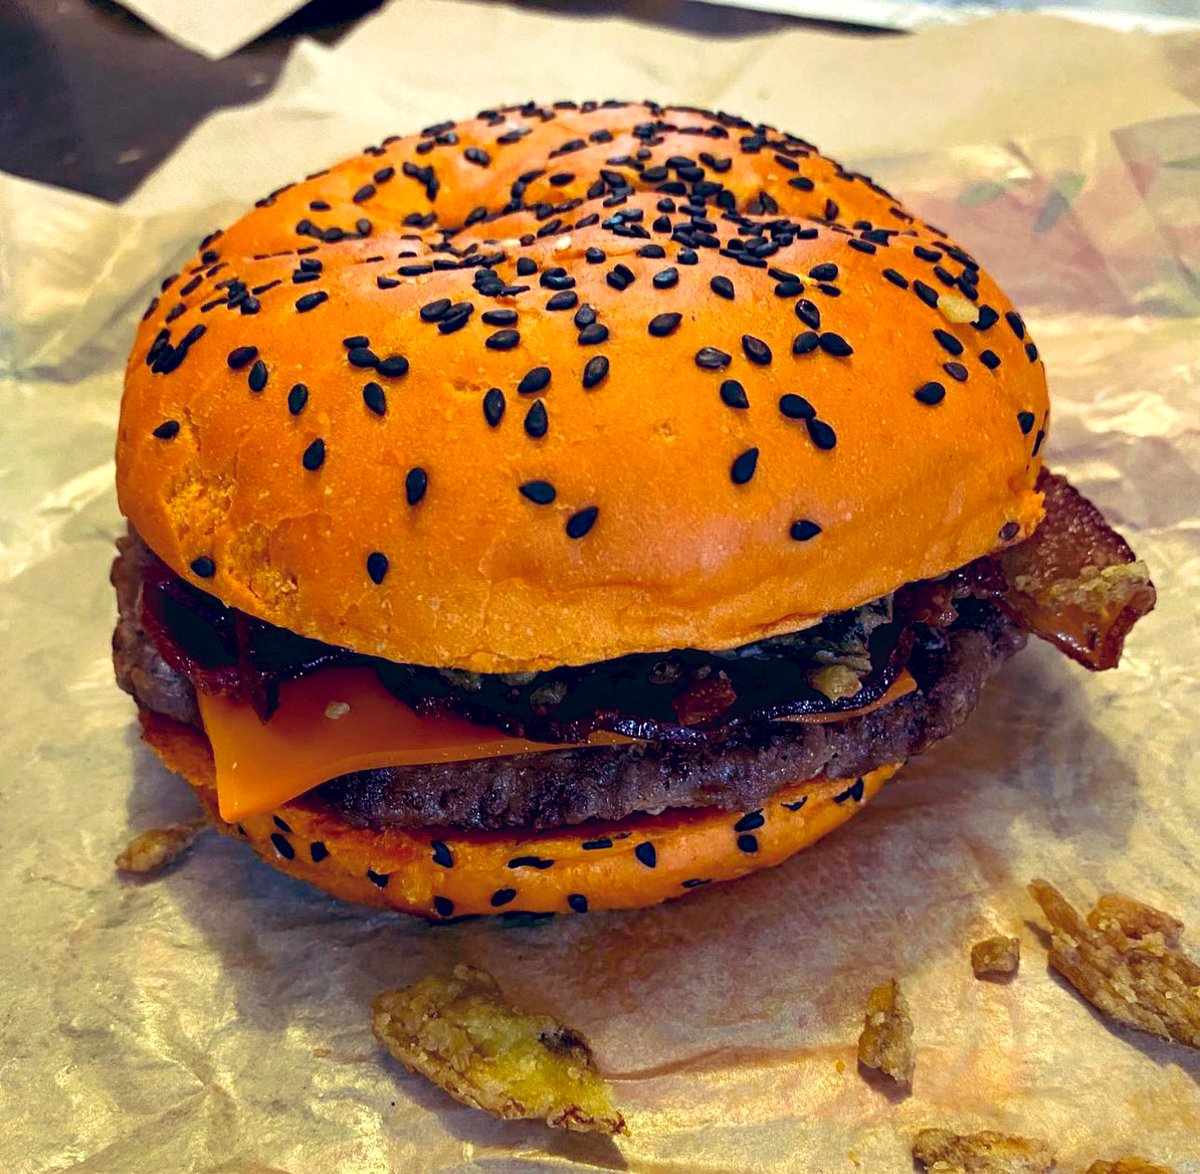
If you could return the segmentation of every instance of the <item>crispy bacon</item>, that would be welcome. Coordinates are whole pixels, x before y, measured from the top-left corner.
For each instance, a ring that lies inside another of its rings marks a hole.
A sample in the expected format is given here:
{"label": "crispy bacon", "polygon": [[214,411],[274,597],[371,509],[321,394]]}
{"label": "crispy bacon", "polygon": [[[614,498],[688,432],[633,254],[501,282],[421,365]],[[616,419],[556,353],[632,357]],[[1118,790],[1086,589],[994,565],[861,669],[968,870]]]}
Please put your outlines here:
{"label": "crispy bacon", "polygon": [[1136,622],[1155,607],[1156,593],[1145,564],[1138,560],[1125,540],[1110,527],[1099,510],[1061,477],[1042,468],[1037,487],[1045,496],[1045,518],[1030,538],[995,557],[1006,583],[1000,603],[1025,630],[1049,641],[1066,654],[1092,670],[1110,669],[1118,664],[1125,637]]}

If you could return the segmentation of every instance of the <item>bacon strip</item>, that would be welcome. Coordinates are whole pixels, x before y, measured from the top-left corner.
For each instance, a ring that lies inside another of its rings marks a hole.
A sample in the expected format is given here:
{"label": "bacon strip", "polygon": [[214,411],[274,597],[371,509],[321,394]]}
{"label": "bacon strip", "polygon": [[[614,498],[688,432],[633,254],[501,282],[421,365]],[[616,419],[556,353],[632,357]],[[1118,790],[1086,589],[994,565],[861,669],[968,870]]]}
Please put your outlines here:
{"label": "bacon strip", "polygon": [[1030,538],[996,556],[1006,587],[999,601],[1022,628],[1046,640],[1089,669],[1104,670],[1117,666],[1125,638],[1135,623],[1154,608],[1157,596],[1146,565],[1138,560],[1125,540],[1110,527],[1099,510],[1061,477],[1043,468],[1036,487],[1045,495],[1045,518]]}

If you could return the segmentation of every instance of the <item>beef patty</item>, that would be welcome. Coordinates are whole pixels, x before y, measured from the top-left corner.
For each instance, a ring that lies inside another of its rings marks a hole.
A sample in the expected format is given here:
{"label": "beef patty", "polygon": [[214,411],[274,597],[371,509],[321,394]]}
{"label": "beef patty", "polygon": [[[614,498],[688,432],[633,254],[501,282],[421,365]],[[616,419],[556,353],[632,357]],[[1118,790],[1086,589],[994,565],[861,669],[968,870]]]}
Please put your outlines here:
{"label": "beef patty", "polygon": [[[597,747],[458,762],[383,768],[347,774],[324,783],[313,795],[356,826],[450,826],[475,829],[554,827],[595,819],[618,820],[631,813],[674,807],[717,806],[732,810],[752,810],[780,787],[813,777],[852,777],[919,753],[960,726],[974,707],[984,682],[1025,642],[1025,635],[993,605],[974,600],[956,626],[942,631],[917,627],[918,638],[908,666],[919,687],[907,696],[864,715],[824,724],[778,723],[745,729],[699,747],[647,741],[612,747]],[[192,682],[164,662],[140,620],[141,565],[150,555],[138,538],[120,538],[112,573],[120,610],[112,645],[118,684],[144,707],[197,727],[200,723]]]}

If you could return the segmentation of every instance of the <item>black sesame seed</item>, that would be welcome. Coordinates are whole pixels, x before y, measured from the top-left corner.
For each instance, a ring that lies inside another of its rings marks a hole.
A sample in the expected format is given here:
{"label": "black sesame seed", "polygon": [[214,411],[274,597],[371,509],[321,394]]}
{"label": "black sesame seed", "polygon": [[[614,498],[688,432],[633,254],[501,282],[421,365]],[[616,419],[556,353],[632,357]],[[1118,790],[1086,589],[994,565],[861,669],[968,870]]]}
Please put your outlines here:
{"label": "black sesame seed", "polygon": [[278,854],[285,859],[292,860],[296,854],[293,846],[287,838],[279,832],[271,833],[270,839]]}
{"label": "black sesame seed", "polygon": [[813,302],[807,299],[799,299],[795,306],[795,313],[805,324],[816,330],[820,329],[821,319],[820,310]]}
{"label": "black sesame seed", "polygon": [[522,484],[519,488],[520,493],[530,501],[540,505],[552,504],[556,497],[556,491],[553,485],[546,481],[532,481]]}
{"label": "black sesame seed", "polygon": [[358,189],[352,196],[352,202],[357,204],[362,203],[374,196],[376,192],[376,187],[372,184],[365,184]]}
{"label": "black sesame seed", "polygon": [[729,278],[722,276],[714,276],[710,282],[710,287],[714,293],[723,298],[729,300],[733,300],[735,296],[735,292],[733,284]]}
{"label": "black sesame seed", "polygon": [[932,381],[923,385],[914,392],[914,396],[920,403],[930,406],[936,405],[942,401],[945,395],[945,388],[940,382]]}
{"label": "black sesame seed", "polygon": [[735,485],[741,485],[747,483],[755,474],[759,450],[755,446],[741,453],[732,463],[730,470],[730,478]]}
{"label": "black sesame seed", "polygon": [[435,896],[433,899],[434,908],[438,915],[444,918],[448,918],[453,915],[455,907],[452,900],[443,896]]}
{"label": "black sesame seed", "polygon": [[389,289],[396,288],[400,283],[397,279],[384,275],[380,275],[376,277],[376,284],[379,289]]}
{"label": "black sesame seed", "polygon": [[839,335],[832,332],[826,332],[819,335],[819,345],[825,353],[838,357],[846,357],[853,354],[853,348]]}
{"label": "black sesame seed", "polygon": [[377,585],[382,583],[389,569],[389,559],[381,552],[376,551],[370,553],[366,561],[366,570],[372,581]]}
{"label": "black sesame seed", "polygon": [[378,366],[379,359],[367,346],[359,346],[348,350],[347,361],[354,367],[374,369]]}
{"label": "black sesame seed", "polygon": [[567,290],[575,287],[576,283],[575,278],[569,275],[563,267],[552,267],[544,272],[540,278],[540,286],[555,290]]}
{"label": "black sesame seed", "polygon": [[542,438],[548,430],[548,418],[543,400],[533,402],[524,419],[524,429],[531,438]]}
{"label": "black sesame seed", "polygon": [[712,883],[709,879],[697,878],[691,878],[682,882],[683,889],[692,889]]}
{"label": "black sesame seed", "polygon": [[705,346],[696,353],[695,358],[696,365],[702,369],[709,370],[718,370],[728,366],[731,361],[730,355],[714,347]]}
{"label": "black sesame seed", "polygon": [[668,267],[655,274],[652,280],[654,287],[658,289],[666,289],[674,287],[678,282],[678,270],[674,267]]}
{"label": "black sesame seed", "polygon": [[754,831],[764,826],[765,819],[760,809],[743,815],[734,825],[733,831],[740,833]]}
{"label": "black sesame seed", "polygon": [[304,452],[302,458],[302,464],[307,471],[316,471],[323,465],[326,454],[324,441],[319,438],[311,442]]}
{"label": "black sesame seed", "polygon": [[893,284],[903,289],[908,287],[908,281],[898,272],[891,268],[885,268],[882,272],[884,277]]}
{"label": "black sesame seed", "polygon": [[682,315],[678,313],[662,313],[651,319],[648,325],[648,332],[655,337],[665,337],[673,333],[678,327],[682,319]]}
{"label": "black sesame seed", "polygon": [[642,842],[635,847],[635,855],[639,862],[649,868],[656,868],[657,856],[655,848],[653,844],[649,842]]}
{"label": "black sesame seed", "polygon": [[589,247],[585,252],[585,259],[590,264],[595,264],[602,263],[606,258],[604,251],[596,247]]}
{"label": "black sesame seed", "polygon": [[505,409],[505,398],[501,390],[497,388],[491,388],[485,395],[483,402],[483,410],[486,421],[492,427],[497,427],[503,416]]}
{"label": "black sesame seed", "polygon": [[409,361],[403,355],[391,355],[378,362],[376,369],[379,374],[385,377],[394,378],[405,376],[409,369]]}
{"label": "black sesame seed", "polygon": [[366,874],[369,881],[377,887],[381,889],[387,887],[390,878],[390,874],[381,874],[372,869],[368,869]]}
{"label": "black sesame seed", "polygon": [[314,841],[310,843],[310,855],[313,863],[319,863],[330,855],[329,850],[323,842],[319,841]]}
{"label": "black sesame seed", "polygon": [[961,382],[967,381],[968,373],[966,366],[956,362],[949,362],[943,365],[943,370],[955,380]]}
{"label": "black sesame seed", "polygon": [[682,248],[677,255],[677,263],[685,265],[694,265],[698,263],[698,254],[693,248]]}
{"label": "black sesame seed", "polygon": [[818,349],[820,344],[819,336],[813,331],[805,331],[795,337],[792,346],[793,355],[801,355],[810,353]]}
{"label": "black sesame seed", "polygon": [[507,866],[511,871],[518,868],[529,867],[542,871],[553,866],[554,860],[531,855],[513,857],[507,862]]}
{"label": "black sesame seed", "polygon": [[422,321],[430,323],[440,320],[450,308],[452,302],[447,298],[440,298],[424,305],[420,308],[419,315]]}
{"label": "black sesame seed", "polygon": [[810,269],[808,274],[813,280],[820,281],[831,281],[836,279],[839,271],[837,265],[832,263],[821,263]]}
{"label": "black sesame seed", "polygon": [[564,290],[553,295],[546,303],[546,309],[550,311],[560,311],[572,309],[578,304],[578,294],[572,290]]}
{"label": "black sesame seed", "polygon": [[466,325],[474,311],[474,304],[467,302],[462,302],[456,304],[439,319],[437,323],[438,331],[442,334],[454,333]]}
{"label": "black sesame seed", "polygon": [[242,346],[234,349],[227,357],[227,363],[231,370],[239,370],[255,359],[258,355],[258,348],[254,346]]}
{"label": "black sesame seed", "polygon": [[511,888],[502,888],[495,891],[490,898],[490,904],[494,907],[501,907],[510,903],[516,896],[516,890]]}
{"label": "black sesame seed", "polygon": [[833,428],[825,422],[814,417],[805,420],[810,439],[817,448],[826,451],[833,449],[836,444],[836,434]]}
{"label": "black sesame seed", "polygon": [[565,527],[568,538],[579,539],[586,535],[592,528],[598,516],[598,507],[589,506],[573,514],[568,520]]}
{"label": "black sesame seed", "polygon": [[162,440],[169,440],[174,438],[180,432],[180,425],[178,421],[174,419],[166,420],[153,430],[152,435],[156,438]]}
{"label": "black sesame seed", "polygon": [[757,365],[768,365],[772,360],[772,351],[766,343],[755,337],[747,334],[742,336],[742,344],[745,355],[751,362]]}
{"label": "black sesame seed", "polygon": [[289,412],[294,416],[298,415],[303,409],[308,401],[309,393],[308,388],[303,383],[297,383],[291,389],[288,394],[287,404]]}
{"label": "black sesame seed", "polygon": [[476,146],[466,148],[464,152],[464,156],[467,161],[479,166],[485,167],[489,165],[491,160],[489,154],[484,150]]}
{"label": "black sesame seed", "polygon": [[756,853],[759,847],[757,838],[754,835],[748,834],[737,837],[737,848],[744,853],[751,854]]}
{"label": "black sesame seed", "polygon": [[609,361],[606,356],[598,355],[589,360],[584,369],[583,373],[582,382],[584,389],[589,390],[604,380],[609,371]]}
{"label": "black sesame seed", "polygon": [[434,863],[444,868],[450,868],[454,867],[454,860],[453,855],[449,847],[442,840],[434,839],[430,845],[432,849],[432,859]]}
{"label": "black sesame seed", "polygon": [[372,381],[364,385],[362,394],[365,405],[376,415],[383,416],[387,409],[386,396],[380,384]]}
{"label": "black sesame seed", "polygon": [[812,180],[802,176],[796,176],[787,181],[789,186],[802,191],[810,191],[814,189],[814,184]]}
{"label": "black sesame seed", "polygon": [[1025,325],[1020,315],[1014,311],[1009,311],[1005,313],[1005,318],[1012,331],[1019,340],[1023,340],[1025,336]]}
{"label": "black sesame seed", "polygon": [[595,323],[597,319],[597,313],[595,309],[592,305],[585,303],[578,310],[573,318],[574,325],[580,330]]}
{"label": "black sesame seed", "polygon": [[637,250],[637,256],[650,259],[660,259],[665,257],[665,250],[661,245],[655,244],[650,244],[642,247]]}
{"label": "black sesame seed", "polygon": [[265,387],[268,380],[268,369],[262,359],[254,360],[248,376],[248,385],[251,392],[260,393]]}
{"label": "black sesame seed", "polygon": [[516,263],[516,271],[519,276],[530,276],[537,272],[538,266],[536,261],[528,257],[520,257]]}
{"label": "black sesame seed", "polygon": [[548,385],[551,379],[551,373],[549,368],[543,366],[534,368],[523,377],[517,387],[518,393],[524,395],[537,393],[543,391]]}
{"label": "black sesame seed", "polygon": [[600,323],[592,323],[581,330],[576,341],[581,345],[594,345],[605,342],[609,336],[608,327]]}
{"label": "black sesame seed", "polygon": [[585,841],[580,845],[583,850],[592,850],[607,849],[613,847],[613,842],[610,838],[602,837],[593,840]]}
{"label": "black sesame seed", "polygon": [[569,907],[576,913],[588,913],[588,900],[583,894],[573,893],[568,895],[567,900]]}
{"label": "black sesame seed", "polygon": [[1036,457],[1037,456],[1046,437],[1046,431],[1040,428],[1036,436],[1032,451],[1032,455]]}
{"label": "black sesame seed", "polygon": [[938,303],[939,297],[937,291],[927,284],[920,280],[915,280],[912,287],[917,296],[927,305],[931,307],[936,307]]}
{"label": "black sesame seed", "polygon": [[1027,357],[1030,362],[1036,361],[1038,357],[1038,350],[1036,346],[1032,341],[1025,344],[1025,352]]}
{"label": "black sesame seed", "polygon": [[299,312],[303,313],[308,311],[328,300],[329,294],[325,291],[321,290],[312,292],[304,295],[295,302],[295,309]]}
{"label": "black sesame seed", "polygon": [[490,349],[497,350],[510,350],[517,346],[520,340],[520,335],[518,331],[510,329],[496,331],[485,340],[485,346]]}
{"label": "black sesame seed", "polygon": [[1004,541],[1009,541],[1017,536],[1020,527],[1016,521],[1009,521],[1002,526],[999,532],[1000,539]]}
{"label": "black sesame seed", "polygon": [[976,319],[972,324],[974,328],[981,331],[989,329],[999,320],[999,315],[993,307],[985,304],[979,308],[979,312]]}
{"label": "black sesame seed", "polygon": [[1017,420],[1022,434],[1027,435],[1031,432],[1036,421],[1035,415],[1032,412],[1024,411],[1017,414]]}
{"label": "black sesame seed", "polygon": [[936,329],[932,332],[935,338],[943,348],[951,354],[955,356],[961,355],[964,349],[963,344],[952,334],[947,331],[940,329]]}
{"label": "black sesame seed", "polygon": [[723,381],[720,387],[720,398],[726,406],[736,409],[749,409],[749,402],[744,387],[739,381],[730,379]]}
{"label": "black sesame seed", "polygon": [[514,325],[518,320],[518,313],[511,309],[497,309],[484,312],[481,316],[481,320],[488,325],[501,327]]}
{"label": "black sesame seed", "polygon": [[821,527],[816,523],[807,519],[801,519],[792,524],[789,531],[791,539],[801,542],[807,542],[821,533]]}
{"label": "black sesame seed", "polygon": [[418,466],[409,470],[405,480],[405,492],[407,501],[410,506],[418,504],[426,494],[428,483],[428,476],[425,470]]}
{"label": "black sesame seed", "polygon": [[198,577],[206,579],[213,577],[215,573],[215,564],[212,558],[207,556],[200,556],[193,560],[190,565],[191,569]]}
{"label": "black sesame seed", "polygon": [[791,392],[780,397],[778,404],[781,414],[790,419],[800,419],[809,420],[815,418],[816,412],[813,406],[802,396]]}
{"label": "black sesame seed", "polygon": [[1001,365],[1001,361],[998,355],[989,349],[986,349],[981,352],[979,357],[982,364],[990,370],[994,370]]}
{"label": "black sesame seed", "polygon": [[867,254],[872,254],[876,253],[877,249],[876,245],[868,241],[856,238],[852,238],[846,242],[849,247],[859,252]]}

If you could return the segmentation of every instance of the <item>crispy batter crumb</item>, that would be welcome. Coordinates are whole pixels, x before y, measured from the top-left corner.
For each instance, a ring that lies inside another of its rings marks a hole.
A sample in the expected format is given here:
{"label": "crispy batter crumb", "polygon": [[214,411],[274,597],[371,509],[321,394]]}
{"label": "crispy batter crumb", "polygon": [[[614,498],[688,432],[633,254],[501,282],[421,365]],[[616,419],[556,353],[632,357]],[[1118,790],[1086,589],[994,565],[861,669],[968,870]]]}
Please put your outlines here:
{"label": "crispy batter crumb", "polygon": [[150,829],[133,838],[113,861],[119,871],[132,874],[149,875],[162,871],[182,856],[202,833],[211,827],[206,818],[202,816],[191,820]]}
{"label": "crispy batter crumb", "polygon": [[1087,1169],[1085,1174],[1176,1174],[1172,1169],[1152,1163],[1139,1157],[1127,1157],[1111,1161],[1099,1160],[1092,1163]]}
{"label": "crispy batter crumb", "polygon": [[858,1041],[858,1060],[864,1067],[881,1070],[899,1084],[910,1084],[915,1066],[915,1050],[912,1037],[913,1027],[909,1007],[895,978],[889,982],[872,990],[868,998],[863,1029]]}
{"label": "crispy batter crumb", "polygon": [[1103,894],[1085,921],[1055,887],[1037,878],[1028,886],[1052,927],[1049,961],[1097,1010],[1128,1026],[1194,1047],[1200,1047],[1200,967],[1178,948],[1183,923],[1171,916],[1121,894]]}
{"label": "crispy batter crumb", "polygon": [[1011,1136],[988,1130],[968,1135],[957,1135],[941,1128],[926,1128],[918,1133],[913,1146],[913,1156],[931,1174],[1044,1174],[1054,1168],[1054,1158],[1049,1146],[1041,1140]]}
{"label": "crispy batter crumb", "polygon": [[380,994],[372,1003],[374,1035],[407,1067],[424,1076],[460,1101],[504,1119],[543,1118],[551,1127],[611,1134],[627,1133],[623,1118],[613,1104],[609,1087],[597,1073],[590,1050],[581,1037],[546,1016],[524,1014],[506,1003],[491,975],[472,967],[458,964],[450,981],[431,976],[405,988]]}
{"label": "crispy batter crumb", "polygon": [[1020,945],[1018,938],[1004,935],[996,935],[976,943],[971,950],[971,965],[976,976],[997,975],[1008,976],[1016,973],[1019,965]]}

